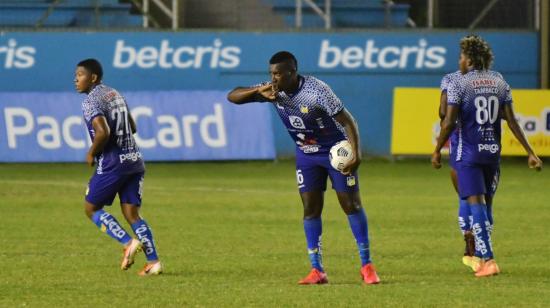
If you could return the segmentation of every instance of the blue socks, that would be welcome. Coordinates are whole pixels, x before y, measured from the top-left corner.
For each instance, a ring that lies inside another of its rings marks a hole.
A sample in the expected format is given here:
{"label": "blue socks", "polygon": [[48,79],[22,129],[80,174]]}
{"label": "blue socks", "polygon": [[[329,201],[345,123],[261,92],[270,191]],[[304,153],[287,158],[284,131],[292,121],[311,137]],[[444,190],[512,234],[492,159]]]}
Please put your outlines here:
{"label": "blue socks", "polygon": [[493,255],[491,239],[490,234],[491,225],[487,217],[487,207],[482,204],[471,204],[471,209],[473,220],[472,230],[475,237],[476,255],[479,254],[484,259],[492,259]]}
{"label": "blue socks", "polygon": [[312,267],[317,269],[322,272],[324,271],[322,264],[321,240],[322,230],[322,221],[320,217],[319,218],[307,219],[303,220],[304,229],[306,237],[309,258],[311,263]]}
{"label": "blue socks", "polygon": [[[321,218],[315,218],[313,219],[304,219],[303,221],[305,234],[306,236],[309,257],[312,267],[324,272],[322,265],[321,240],[322,230],[322,222]],[[361,260],[362,266],[371,263],[370,255],[367,218],[364,209],[362,209],[355,214],[348,215],[348,220],[352,231],[356,240]]]}
{"label": "blue socks", "polygon": [[101,210],[96,211],[92,217],[92,221],[99,227],[101,231],[106,233],[113,238],[122,244],[125,245],[132,239],[130,235],[126,232],[118,222],[115,217],[101,209]]}
{"label": "blue socks", "polygon": [[348,220],[352,231],[356,240],[362,265],[363,266],[369,263],[371,263],[370,256],[367,218],[365,212],[362,207],[361,210],[354,214],[348,215]]}
{"label": "blue socks", "polygon": [[471,211],[470,206],[467,201],[463,199],[459,199],[458,220],[459,227],[463,235],[466,232],[471,230]]}
{"label": "blue socks", "polygon": [[138,239],[142,242],[144,251],[148,262],[159,260],[158,258],[151,230],[146,221],[142,219],[138,221],[131,225],[132,228]]}

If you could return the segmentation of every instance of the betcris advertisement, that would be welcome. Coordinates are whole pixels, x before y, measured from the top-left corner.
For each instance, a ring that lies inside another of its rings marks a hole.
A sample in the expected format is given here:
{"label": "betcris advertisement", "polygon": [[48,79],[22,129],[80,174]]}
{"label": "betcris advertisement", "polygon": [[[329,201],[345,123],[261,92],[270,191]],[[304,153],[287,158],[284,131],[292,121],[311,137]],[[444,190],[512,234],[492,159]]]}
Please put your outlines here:
{"label": "betcris advertisement", "polygon": [[[146,160],[222,160],[245,159],[275,159],[273,136],[269,106],[262,104],[236,106],[226,101],[226,93],[219,91],[155,91],[133,92],[129,91],[124,94],[138,128],[135,138]],[[84,95],[68,92],[14,92],[0,94],[0,162],[22,162],[83,161],[91,142],[83,120],[80,102],[84,99]]]}
{"label": "betcris advertisement", "polygon": [[[226,92],[237,86],[246,86],[269,80],[269,58],[277,51],[288,50],[297,56],[299,73],[313,75],[329,84],[358,122],[364,152],[373,155],[391,155],[392,105],[394,87],[438,87],[443,75],[457,70],[460,38],[471,33],[452,31],[425,32],[421,31],[386,32],[360,32],[265,33],[255,32],[161,32],[67,33],[9,32],[0,34],[0,92],[71,92],[75,66],[80,60],[91,57],[96,58],[103,63],[106,83],[124,93],[131,91],[215,91]],[[495,57],[494,69],[501,72],[513,88],[538,88],[538,74],[539,44],[537,32],[476,32],[490,43]],[[276,151],[278,155],[293,155],[294,145],[274,111],[269,111],[272,118]],[[435,111],[439,102],[433,101]]]}

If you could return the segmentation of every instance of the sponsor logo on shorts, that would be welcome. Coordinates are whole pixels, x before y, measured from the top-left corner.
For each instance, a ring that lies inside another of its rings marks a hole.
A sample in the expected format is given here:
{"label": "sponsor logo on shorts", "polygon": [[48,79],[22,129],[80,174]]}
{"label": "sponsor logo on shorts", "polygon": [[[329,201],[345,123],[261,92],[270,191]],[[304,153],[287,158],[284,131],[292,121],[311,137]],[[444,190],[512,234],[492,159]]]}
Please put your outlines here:
{"label": "sponsor logo on shorts", "polygon": [[141,200],[143,193],[143,186],[144,178],[143,175],[140,179],[139,184],[138,193]]}
{"label": "sponsor logo on shorts", "polygon": [[308,153],[315,153],[319,151],[320,146],[316,145],[303,145],[305,146],[301,146],[300,148],[303,152],[307,154]]}
{"label": "sponsor logo on shorts", "polygon": [[478,152],[487,151],[488,151],[493,154],[497,153],[498,152],[500,148],[498,144],[478,144]]}
{"label": "sponsor logo on shorts", "polygon": [[104,157],[102,153],[98,160],[97,169],[96,173],[99,175],[103,174],[103,163]]}
{"label": "sponsor logo on shorts", "polygon": [[142,156],[141,152],[137,151],[139,152],[133,152],[119,155],[119,159],[121,164],[128,160],[129,161],[135,162],[142,158]]}
{"label": "sponsor logo on shorts", "polygon": [[347,186],[355,186],[356,184],[356,180],[355,176],[348,176],[346,179],[347,183]]}

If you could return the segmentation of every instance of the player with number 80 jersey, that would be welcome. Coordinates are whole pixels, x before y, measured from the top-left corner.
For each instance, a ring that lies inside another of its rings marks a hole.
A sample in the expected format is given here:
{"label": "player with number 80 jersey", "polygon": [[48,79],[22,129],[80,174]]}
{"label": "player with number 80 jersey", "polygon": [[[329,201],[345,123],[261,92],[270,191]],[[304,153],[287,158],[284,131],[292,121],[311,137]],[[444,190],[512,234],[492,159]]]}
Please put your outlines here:
{"label": "player with number 80 jersey", "polygon": [[499,181],[500,171],[501,135],[501,119],[504,118],[512,132],[524,148],[528,155],[528,166],[537,170],[542,169],[542,162],[536,155],[516,120],[512,106],[512,99],[509,86],[498,72],[489,70],[493,59],[492,51],[489,44],[479,36],[472,35],[461,38],[460,47],[459,69],[464,74],[453,80],[447,88],[447,107],[431,162],[435,168],[441,168],[441,149],[456,125],[458,132],[458,142],[456,154],[456,169],[458,181],[458,190],[461,198],[467,200],[472,216],[472,231],[475,242],[475,255],[481,259],[471,266],[477,277],[497,275],[500,270],[494,259],[491,236],[493,228],[493,218],[492,211],[493,199]]}
{"label": "player with number 80 jersey", "polygon": [[456,161],[462,161],[474,163],[498,163],[500,159],[501,121],[501,110],[503,105],[512,103],[509,85],[505,82],[500,73],[493,71],[483,71],[473,70],[455,79],[450,83],[447,92],[447,100],[449,105],[457,105],[460,109],[458,125],[458,143],[456,151]]}

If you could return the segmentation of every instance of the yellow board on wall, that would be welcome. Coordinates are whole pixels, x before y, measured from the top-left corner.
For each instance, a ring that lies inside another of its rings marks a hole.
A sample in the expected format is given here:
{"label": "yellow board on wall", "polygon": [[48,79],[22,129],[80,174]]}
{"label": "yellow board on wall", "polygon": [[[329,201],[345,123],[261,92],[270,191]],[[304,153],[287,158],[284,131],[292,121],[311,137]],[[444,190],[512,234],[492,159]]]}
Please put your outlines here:
{"label": "yellow board on wall", "polygon": [[[392,127],[391,154],[396,155],[411,155],[432,154],[435,144],[436,138],[439,132],[439,120],[438,113],[440,93],[439,88],[394,88]],[[539,156],[550,156],[550,90],[512,90],[514,109],[519,122],[528,137],[529,141]],[[526,155],[521,145],[509,130],[505,121],[503,121],[502,150],[502,155]]]}

